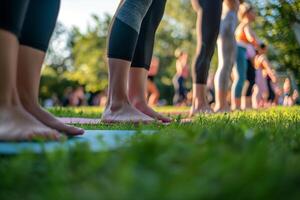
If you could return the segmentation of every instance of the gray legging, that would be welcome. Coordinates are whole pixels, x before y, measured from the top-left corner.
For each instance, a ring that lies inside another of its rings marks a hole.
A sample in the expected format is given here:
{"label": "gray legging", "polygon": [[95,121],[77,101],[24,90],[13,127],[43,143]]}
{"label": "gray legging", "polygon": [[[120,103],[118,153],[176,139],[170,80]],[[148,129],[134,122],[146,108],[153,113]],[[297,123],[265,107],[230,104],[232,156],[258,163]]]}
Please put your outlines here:
{"label": "gray legging", "polygon": [[108,57],[111,58],[124,60],[132,62],[132,67],[144,68],[149,71],[149,69],[152,57],[155,37],[155,34],[158,27],[163,16],[166,2],[166,0],[123,0],[120,5],[118,10],[115,15],[109,35],[108,44]]}
{"label": "gray legging", "polygon": [[229,11],[225,13],[223,13],[222,19],[220,27],[220,31],[218,41],[218,56],[219,64],[218,69],[215,76],[215,84],[216,90],[226,92],[229,86],[230,75],[232,71],[233,65],[235,64],[237,51],[237,46],[235,38],[235,31],[237,24],[238,19],[237,18],[237,13],[233,11]]}

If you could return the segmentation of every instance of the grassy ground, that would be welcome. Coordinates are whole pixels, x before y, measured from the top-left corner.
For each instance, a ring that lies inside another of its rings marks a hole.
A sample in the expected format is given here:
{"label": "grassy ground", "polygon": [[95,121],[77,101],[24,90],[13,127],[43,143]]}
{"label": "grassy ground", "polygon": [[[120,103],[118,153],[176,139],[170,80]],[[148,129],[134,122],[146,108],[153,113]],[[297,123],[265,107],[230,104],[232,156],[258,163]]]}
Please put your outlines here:
{"label": "grassy ground", "polygon": [[[129,140],[126,146],[113,151],[98,153],[91,153],[86,145],[81,145],[67,152],[60,151],[51,154],[37,155],[26,153],[16,156],[0,156],[0,199],[71,199],[131,199],[264,199],[300,199],[300,107],[292,108],[278,108],[262,111],[253,111],[223,115],[199,116],[194,123],[185,125],[174,123],[169,126],[153,125],[142,126],[120,125],[113,126],[97,125],[82,126],[88,129],[154,129],[159,130],[159,134],[149,135],[138,135]],[[56,109],[51,111],[61,116],[99,117],[101,110],[93,108],[85,108],[80,111],[72,109]]]}
{"label": "grassy ground", "polygon": [[[79,107],[77,108],[67,107],[65,108],[55,108],[49,109],[49,111],[59,117],[76,117],[95,118],[100,118],[102,113],[104,109],[103,107]],[[170,106],[168,107],[157,107],[155,110],[159,112],[164,113],[168,115],[171,113],[177,113],[181,112],[181,113],[190,111],[188,107],[174,107]]]}

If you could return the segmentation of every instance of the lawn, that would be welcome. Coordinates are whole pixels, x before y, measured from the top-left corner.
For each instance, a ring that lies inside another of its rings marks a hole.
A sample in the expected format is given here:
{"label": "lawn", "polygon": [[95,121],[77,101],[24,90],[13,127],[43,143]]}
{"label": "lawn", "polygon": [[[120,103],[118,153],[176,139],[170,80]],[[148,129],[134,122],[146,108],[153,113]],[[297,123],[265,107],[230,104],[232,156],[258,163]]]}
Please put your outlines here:
{"label": "lawn", "polygon": [[[45,200],[66,199],[75,200],[88,199],[123,199],[127,200],[154,199],[260,199],[300,199],[300,107],[278,108],[259,111],[238,112],[230,114],[226,114],[199,116],[193,124],[184,124],[174,123],[168,126],[155,124],[151,125],[121,125],[109,126],[100,124],[80,126],[89,129],[116,129],[157,130],[159,134],[147,135],[139,134],[129,139],[125,145],[115,150],[97,153],[92,153],[87,145],[82,144],[68,151],[59,151],[52,153],[37,155],[26,152],[17,156],[0,156],[0,200],[29,199]],[[57,109],[49,110],[59,116],[100,118],[102,110],[97,108]],[[160,108],[160,111],[171,112],[181,110],[176,108]],[[186,111],[185,107],[180,111]]]}

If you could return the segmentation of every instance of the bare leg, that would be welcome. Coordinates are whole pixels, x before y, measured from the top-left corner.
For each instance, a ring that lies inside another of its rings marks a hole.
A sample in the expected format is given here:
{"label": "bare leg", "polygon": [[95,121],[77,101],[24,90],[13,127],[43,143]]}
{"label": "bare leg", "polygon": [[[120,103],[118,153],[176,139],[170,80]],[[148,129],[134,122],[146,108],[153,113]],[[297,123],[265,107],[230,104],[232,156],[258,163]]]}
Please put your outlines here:
{"label": "bare leg", "polygon": [[133,68],[133,66],[130,70],[129,81],[129,98],[132,105],[140,111],[145,114],[155,119],[159,120],[163,122],[171,122],[171,119],[160,114],[156,112],[151,108],[148,105],[145,96],[147,85],[147,81],[148,71],[144,69],[140,68]]}
{"label": "bare leg", "polygon": [[241,109],[244,110],[251,109],[252,107],[252,97],[251,96],[249,97],[247,96],[243,96],[242,99],[242,104]]}
{"label": "bare leg", "polygon": [[102,116],[102,121],[106,123],[125,123],[129,122],[138,123],[140,122],[145,123],[153,122],[154,119],[146,115],[138,110],[130,104],[128,97],[128,80],[130,67],[131,63],[127,61],[118,59],[108,59],[109,67],[109,79],[108,100],[107,105],[104,112]]}
{"label": "bare leg", "polygon": [[148,102],[149,107],[150,106],[156,106],[158,102],[160,94],[155,84],[156,83],[150,82],[152,81],[147,81],[147,86],[149,92],[150,90],[150,94]]}
{"label": "bare leg", "polygon": [[44,139],[58,140],[61,136],[58,132],[47,127],[34,118],[34,117],[27,112],[25,110],[22,106],[19,99],[16,85],[17,69],[17,65],[19,45],[17,38],[12,34],[6,31],[0,30],[0,75],[0,95],[1,93],[0,101],[0,140],[10,141],[21,140],[30,140],[36,137]]}
{"label": "bare leg", "polygon": [[197,114],[204,113],[211,113],[212,111],[211,107],[209,105],[207,98],[207,89],[206,85],[197,84],[193,84],[193,99],[192,106],[190,112],[190,116],[193,116]]}
{"label": "bare leg", "polygon": [[233,98],[232,101],[231,110],[234,110],[232,111],[236,110],[240,110],[241,108],[241,99],[239,98]]}
{"label": "bare leg", "polygon": [[230,108],[227,101],[227,92],[223,91],[219,90],[221,91],[216,91],[216,103],[214,109],[215,112],[229,112],[230,110]]}
{"label": "bare leg", "polygon": [[41,68],[45,57],[45,52],[41,51],[25,46],[21,45],[19,51],[18,74],[17,85],[21,102],[25,109],[32,115],[41,122],[47,126],[54,129],[69,135],[80,135],[84,133],[84,130],[69,126],[62,123],[52,115],[42,108],[39,104],[38,98],[41,72]]}

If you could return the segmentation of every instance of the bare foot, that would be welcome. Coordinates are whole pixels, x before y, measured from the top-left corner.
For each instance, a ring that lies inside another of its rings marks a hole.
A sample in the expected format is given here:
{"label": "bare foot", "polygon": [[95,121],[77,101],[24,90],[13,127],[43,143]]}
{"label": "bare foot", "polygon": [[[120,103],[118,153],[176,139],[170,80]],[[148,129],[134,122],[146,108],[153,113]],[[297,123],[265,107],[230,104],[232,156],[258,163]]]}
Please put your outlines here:
{"label": "bare foot", "polygon": [[205,106],[197,107],[197,108],[193,106],[190,111],[190,112],[189,116],[192,117],[199,114],[209,114],[213,113],[213,111],[210,106]]}
{"label": "bare foot", "polygon": [[102,116],[102,122],[107,123],[151,123],[156,121],[152,118],[146,115],[135,108],[130,104],[128,103],[123,103],[122,105],[116,106],[108,106],[105,110]]}
{"label": "bare foot", "polygon": [[50,140],[59,140],[63,136],[56,131],[47,127],[37,120],[31,115],[25,111],[22,107],[15,106],[13,107],[0,107],[0,140],[7,141],[14,141],[31,140],[35,139]]}
{"label": "bare foot", "polygon": [[84,134],[84,130],[82,129],[67,125],[61,122],[52,115],[43,109],[38,105],[34,106],[28,106],[24,105],[27,111],[37,119],[41,122],[47,126],[56,130],[67,135],[72,136],[80,135]]}
{"label": "bare foot", "polygon": [[131,104],[133,105],[133,106],[140,111],[148,116],[149,116],[154,119],[158,120],[164,123],[168,123],[172,122],[172,119],[164,116],[155,111],[146,104],[147,103],[141,102],[136,102]]}
{"label": "bare foot", "polygon": [[231,111],[230,107],[215,107],[214,110],[215,113],[227,113],[231,112]]}

